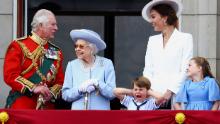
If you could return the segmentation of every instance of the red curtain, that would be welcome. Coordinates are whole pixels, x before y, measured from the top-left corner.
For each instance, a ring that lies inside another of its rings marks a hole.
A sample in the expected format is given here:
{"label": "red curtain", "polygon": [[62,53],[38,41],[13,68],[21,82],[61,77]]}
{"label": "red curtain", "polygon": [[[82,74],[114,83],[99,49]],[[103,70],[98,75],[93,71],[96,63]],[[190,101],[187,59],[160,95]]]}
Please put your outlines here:
{"label": "red curtain", "polygon": [[161,110],[155,111],[115,111],[114,110],[110,111],[85,111],[57,110],[37,110],[39,111],[31,110],[16,110],[6,109],[4,110],[0,110],[0,112],[5,111],[7,112],[9,116],[9,121],[5,124],[176,124],[175,119],[175,117],[176,113],[181,112],[185,114],[186,119],[184,124],[219,124],[220,122],[220,111],[165,111]]}

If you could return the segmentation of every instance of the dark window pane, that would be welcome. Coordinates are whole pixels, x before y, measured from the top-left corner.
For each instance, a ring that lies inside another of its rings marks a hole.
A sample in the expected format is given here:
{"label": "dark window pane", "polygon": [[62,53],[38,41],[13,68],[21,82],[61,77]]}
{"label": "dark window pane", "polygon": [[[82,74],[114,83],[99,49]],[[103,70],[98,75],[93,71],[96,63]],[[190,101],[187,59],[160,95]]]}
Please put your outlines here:
{"label": "dark window pane", "polygon": [[143,71],[144,65],[144,59],[147,45],[148,37],[154,33],[151,25],[145,21],[144,20],[141,16],[118,16],[116,17],[115,26],[115,50],[114,48],[115,56],[115,65],[117,81],[117,86],[121,87],[130,87],[131,82],[135,77],[140,76],[141,76]]}
{"label": "dark window pane", "polygon": [[29,8],[39,9],[40,8],[47,8],[56,11],[112,11],[110,12],[114,11],[114,12],[118,11],[122,12],[120,11],[129,12],[127,11],[134,12],[140,12],[143,7],[146,3],[150,1],[151,0],[91,0],[93,1],[89,0],[29,0],[28,3]]}

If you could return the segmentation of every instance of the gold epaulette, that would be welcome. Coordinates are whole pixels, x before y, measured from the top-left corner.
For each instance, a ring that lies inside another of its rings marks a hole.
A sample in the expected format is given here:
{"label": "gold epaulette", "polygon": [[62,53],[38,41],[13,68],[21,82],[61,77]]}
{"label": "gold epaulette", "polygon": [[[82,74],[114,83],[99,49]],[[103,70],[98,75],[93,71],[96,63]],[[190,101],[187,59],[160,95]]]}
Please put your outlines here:
{"label": "gold epaulette", "polygon": [[16,41],[20,41],[28,38],[29,37],[25,36],[23,37],[21,37],[14,40]]}
{"label": "gold epaulette", "polygon": [[48,42],[49,44],[59,50],[61,49],[56,45],[50,42]]}

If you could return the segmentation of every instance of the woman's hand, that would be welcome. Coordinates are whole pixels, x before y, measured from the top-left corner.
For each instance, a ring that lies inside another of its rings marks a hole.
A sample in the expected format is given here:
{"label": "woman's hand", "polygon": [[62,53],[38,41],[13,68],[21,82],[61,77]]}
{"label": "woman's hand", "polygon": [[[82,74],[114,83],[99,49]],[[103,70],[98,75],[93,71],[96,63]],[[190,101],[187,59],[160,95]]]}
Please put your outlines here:
{"label": "woman's hand", "polygon": [[173,92],[169,90],[168,90],[164,93],[163,97],[167,100],[166,101],[170,100],[173,94]]}
{"label": "woman's hand", "polygon": [[87,93],[91,93],[91,92],[95,91],[95,87],[93,86],[88,86],[86,90]]}
{"label": "woman's hand", "polygon": [[211,110],[214,110],[212,111],[217,110],[219,109],[219,103],[220,101],[215,101],[213,105]]}
{"label": "woman's hand", "polygon": [[173,105],[174,109],[175,110],[182,110],[181,103],[176,103]]}
{"label": "woman's hand", "polygon": [[160,99],[162,97],[164,97],[162,96],[164,95],[159,92],[157,92],[151,89],[150,88],[147,92],[147,95],[149,95],[157,99]]}
{"label": "woman's hand", "polygon": [[87,80],[81,84],[78,90],[80,91],[78,92],[85,93],[87,93],[85,92],[89,93],[93,92],[95,89],[97,85],[98,87],[98,81],[94,79],[89,79],[91,80]]}
{"label": "woman's hand", "polygon": [[149,95],[155,98],[157,100],[155,101],[157,105],[160,105],[166,102],[166,100],[163,95],[163,94],[160,93],[152,90],[153,89],[149,89],[148,92],[147,96],[148,95]]}

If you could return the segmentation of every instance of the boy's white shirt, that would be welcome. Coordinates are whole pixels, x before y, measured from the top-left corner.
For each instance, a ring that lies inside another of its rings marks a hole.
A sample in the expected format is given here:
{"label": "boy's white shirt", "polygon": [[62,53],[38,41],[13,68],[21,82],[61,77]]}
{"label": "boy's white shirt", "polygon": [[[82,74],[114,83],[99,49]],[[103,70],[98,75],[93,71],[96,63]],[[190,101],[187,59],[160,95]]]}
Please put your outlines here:
{"label": "boy's white shirt", "polygon": [[[148,100],[148,102],[142,106],[141,105],[140,110],[154,110],[160,108],[158,107],[160,106],[156,105],[156,101],[153,97],[150,97],[146,98],[143,102],[136,102],[137,105],[139,105],[143,103],[144,101],[145,103],[145,100]],[[133,103],[133,100],[135,100],[133,96],[131,96],[125,95],[123,99],[120,101],[122,105],[126,106],[128,110],[137,110],[137,106]]]}

